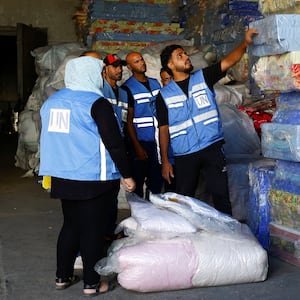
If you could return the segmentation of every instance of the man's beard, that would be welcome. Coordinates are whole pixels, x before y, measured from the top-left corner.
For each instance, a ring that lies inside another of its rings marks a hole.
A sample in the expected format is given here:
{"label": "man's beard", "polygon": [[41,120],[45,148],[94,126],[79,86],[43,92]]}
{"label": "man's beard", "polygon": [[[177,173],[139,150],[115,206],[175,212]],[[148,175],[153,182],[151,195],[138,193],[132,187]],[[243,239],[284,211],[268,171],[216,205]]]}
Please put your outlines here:
{"label": "man's beard", "polygon": [[192,66],[194,65],[190,65],[190,67],[185,69],[184,68],[184,73],[187,73],[188,74],[192,72],[194,67]]}
{"label": "man's beard", "polygon": [[193,68],[194,68],[192,64],[191,63],[189,67],[182,66],[179,68],[177,68],[178,73],[179,72],[182,72],[188,74],[191,72],[192,72]]}

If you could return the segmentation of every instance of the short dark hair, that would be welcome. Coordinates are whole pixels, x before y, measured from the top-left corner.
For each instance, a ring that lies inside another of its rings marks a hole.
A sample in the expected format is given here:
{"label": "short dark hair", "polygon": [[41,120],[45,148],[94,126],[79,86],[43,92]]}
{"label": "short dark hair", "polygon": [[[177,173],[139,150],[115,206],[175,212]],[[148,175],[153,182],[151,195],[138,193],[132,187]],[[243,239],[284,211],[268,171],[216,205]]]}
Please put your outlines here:
{"label": "short dark hair", "polygon": [[167,67],[162,67],[160,70],[160,74],[163,72],[165,72],[169,74],[171,76],[173,76],[172,71]]}
{"label": "short dark hair", "polygon": [[168,68],[168,63],[174,50],[179,49],[177,48],[183,49],[182,46],[176,44],[172,44],[170,45],[165,47],[162,51],[160,55],[161,62],[161,66],[164,68]]}

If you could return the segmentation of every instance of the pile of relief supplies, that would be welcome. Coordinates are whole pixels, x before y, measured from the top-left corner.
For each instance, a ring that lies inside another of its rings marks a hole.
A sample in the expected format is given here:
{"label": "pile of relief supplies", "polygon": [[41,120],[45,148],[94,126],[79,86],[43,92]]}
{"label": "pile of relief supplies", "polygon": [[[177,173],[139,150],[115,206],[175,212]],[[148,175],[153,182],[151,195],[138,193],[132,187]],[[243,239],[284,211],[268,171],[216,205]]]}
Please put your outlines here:
{"label": "pile of relief supplies", "polygon": [[226,285],[264,281],[267,277],[268,269],[268,255],[253,235],[247,225],[239,222],[231,217],[220,212],[204,202],[197,199],[173,193],[155,194],[150,194],[150,201],[143,199],[132,193],[127,195],[131,212],[131,216],[123,220],[117,227],[116,232],[124,231],[125,237],[113,242],[108,252],[108,256],[97,262],[95,269],[100,275],[108,276],[117,274],[118,283],[125,289],[143,292],[149,292]]}

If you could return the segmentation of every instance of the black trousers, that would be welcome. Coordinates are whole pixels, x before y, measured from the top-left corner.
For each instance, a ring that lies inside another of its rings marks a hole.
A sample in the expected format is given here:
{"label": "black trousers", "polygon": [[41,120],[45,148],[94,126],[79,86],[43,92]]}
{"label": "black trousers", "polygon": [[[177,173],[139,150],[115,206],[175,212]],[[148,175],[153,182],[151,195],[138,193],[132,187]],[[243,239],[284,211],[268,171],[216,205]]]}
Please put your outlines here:
{"label": "black trousers", "polygon": [[157,150],[157,146],[155,142],[146,142],[140,141],[141,144],[146,152],[147,152],[148,158],[147,160],[137,160],[132,146],[130,149],[130,155],[132,163],[133,171],[133,178],[136,182],[136,186],[135,193],[143,198],[147,198],[143,190],[144,184],[146,185],[146,189],[150,191],[155,194],[161,193],[163,184],[163,179],[161,171],[161,165],[159,164]]}
{"label": "black trousers", "polygon": [[111,201],[109,217],[108,222],[108,227],[106,233],[107,236],[113,235],[116,228],[117,223],[118,209],[118,196],[120,189],[120,180],[119,182],[119,187],[112,193],[114,194],[112,197]]}
{"label": "black trousers", "polygon": [[62,278],[73,276],[75,258],[80,250],[83,262],[83,280],[85,284],[97,284],[100,280],[100,276],[94,269],[95,264],[106,255],[104,252],[104,235],[106,234],[112,209],[112,202],[115,198],[116,190],[112,189],[100,195],[95,198],[87,200],[72,200],[62,199],[63,225],[59,234],[57,242],[57,267],[56,276]]}
{"label": "black trousers", "polygon": [[215,209],[227,214],[232,215],[232,210],[229,195],[228,182],[225,157],[221,143],[216,143],[206,148],[191,154],[175,157],[176,181],[176,193],[192,197],[196,197],[195,196],[201,169],[204,174],[205,178],[207,191],[212,197]]}

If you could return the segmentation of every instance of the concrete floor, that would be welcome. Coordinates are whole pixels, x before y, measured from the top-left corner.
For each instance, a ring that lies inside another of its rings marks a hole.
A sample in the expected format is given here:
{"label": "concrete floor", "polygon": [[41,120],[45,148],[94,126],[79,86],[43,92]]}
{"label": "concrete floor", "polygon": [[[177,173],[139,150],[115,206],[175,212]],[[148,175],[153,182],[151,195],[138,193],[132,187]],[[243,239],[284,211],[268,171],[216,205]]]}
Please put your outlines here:
{"label": "concrete floor", "polygon": [[[24,170],[14,167],[14,156],[16,149],[17,136],[2,135],[0,151],[0,290],[0,300],[63,300],[86,299],[82,294],[82,282],[64,291],[56,291],[54,287],[55,265],[55,250],[57,234],[60,228],[62,219],[59,201],[50,199],[48,194],[42,190],[40,184],[37,183],[37,177],[23,178]],[[270,256],[269,261],[269,273],[266,282],[216,287],[202,288],[154,293],[140,293],[126,290],[119,286],[112,292],[99,296],[100,299],[137,300],[143,299],[156,300],[172,300],[177,299],[200,300],[295,300],[300,299],[300,268],[294,266]],[[128,215],[129,211],[120,211],[120,217]]]}

